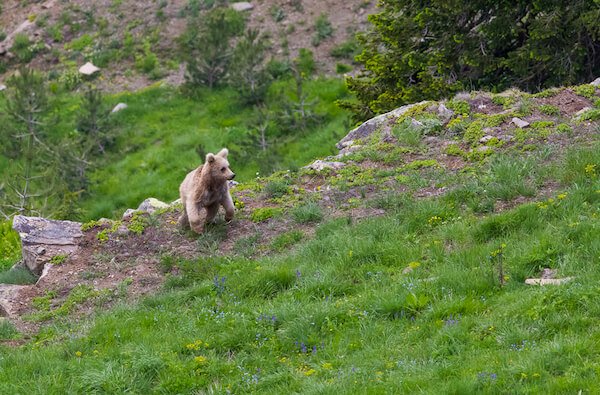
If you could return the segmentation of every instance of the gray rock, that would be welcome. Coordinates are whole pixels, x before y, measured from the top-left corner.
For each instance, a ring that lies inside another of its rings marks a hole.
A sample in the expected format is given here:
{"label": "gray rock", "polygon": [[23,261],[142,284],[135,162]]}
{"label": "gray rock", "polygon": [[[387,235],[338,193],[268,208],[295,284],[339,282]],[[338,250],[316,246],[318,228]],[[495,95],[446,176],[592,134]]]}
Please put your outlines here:
{"label": "gray rock", "polygon": [[355,141],[353,140],[350,140],[342,142],[338,143],[341,145],[337,148],[341,149],[350,147],[354,145]]}
{"label": "gray rock", "polygon": [[126,220],[132,217],[135,212],[137,212],[137,210],[129,208],[127,208],[122,217],[123,220]]}
{"label": "gray rock", "polygon": [[445,120],[448,120],[453,117],[455,113],[444,105],[444,103],[440,103],[437,110],[438,114],[439,117]]}
{"label": "gray rock", "polygon": [[529,126],[530,125],[529,122],[528,122],[516,117],[513,117],[511,121],[514,124],[518,127],[520,128],[524,128]]}
{"label": "gray rock", "polygon": [[479,140],[480,143],[485,144],[494,138],[494,136],[488,135],[484,136]]}
{"label": "gray rock", "polygon": [[7,89],[7,86],[3,84],[0,84],[0,91],[3,91]]}
{"label": "gray rock", "polygon": [[600,88],[600,77],[596,79],[589,84],[595,87]]}
{"label": "gray rock", "polygon": [[150,214],[154,212],[159,209],[164,209],[169,207],[169,205],[155,198],[150,197],[146,199],[141,203],[137,209],[137,211],[140,211],[150,213]]}
{"label": "gray rock", "polygon": [[363,145],[353,145],[344,148],[340,150],[339,154],[333,157],[334,159],[338,159],[360,150],[363,148]]}
{"label": "gray rock", "polygon": [[346,164],[342,162],[341,162],[317,160],[311,164],[307,166],[305,166],[305,168],[310,169],[317,171],[321,171],[327,168],[330,169],[337,170],[345,166]]}
{"label": "gray rock", "polygon": [[254,7],[251,3],[247,2],[238,2],[230,4],[230,7],[239,12],[249,11],[253,9]]}
{"label": "gray rock", "polygon": [[111,111],[111,113],[115,113],[125,109],[128,108],[128,105],[124,103],[118,103]]}
{"label": "gray rock", "polygon": [[420,106],[428,102],[426,101],[403,106],[384,114],[375,117],[365,122],[351,131],[341,140],[335,145],[339,149],[344,148],[344,144],[351,140],[363,139],[369,136],[386,122],[392,119],[398,118],[411,109],[416,106]]}
{"label": "gray rock", "polygon": [[79,73],[83,74],[84,75],[90,76],[94,74],[99,71],[100,71],[100,68],[99,68],[91,63],[92,62],[88,62],[79,68]]}
{"label": "gray rock", "polygon": [[69,255],[77,251],[83,234],[81,230],[81,223],[70,221],[64,221],[50,220],[39,217],[29,217],[18,215],[13,218],[13,228],[19,233],[22,244],[22,251],[23,261],[29,270],[35,274],[40,275],[45,265],[55,256],[61,254],[65,254]]}
{"label": "gray rock", "polygon": [[564,278],[529,278],[525,280],[525,284],[530,285],[538,285],[542,286],[547,285],[560,285],[568,282],[572,280],[574,278],[572,277],[566,277]]}
{"label": "gray rock", "polygon": [[24,303],[20,301],[19,294],[21,290],[33,287],[29,285],[20,285],[0,284],[0,316],[11,318],[17,316],[18,308]]}

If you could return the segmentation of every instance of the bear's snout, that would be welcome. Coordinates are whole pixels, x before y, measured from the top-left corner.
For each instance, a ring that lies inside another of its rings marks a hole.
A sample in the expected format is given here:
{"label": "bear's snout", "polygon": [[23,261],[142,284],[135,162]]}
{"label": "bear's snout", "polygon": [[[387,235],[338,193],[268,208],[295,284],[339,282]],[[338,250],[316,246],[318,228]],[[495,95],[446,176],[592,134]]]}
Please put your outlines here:
{"label": "bear's snout", "polygon": [[235,178],[235,173],[232,173],[230,177],[227,179],[232,180]]}

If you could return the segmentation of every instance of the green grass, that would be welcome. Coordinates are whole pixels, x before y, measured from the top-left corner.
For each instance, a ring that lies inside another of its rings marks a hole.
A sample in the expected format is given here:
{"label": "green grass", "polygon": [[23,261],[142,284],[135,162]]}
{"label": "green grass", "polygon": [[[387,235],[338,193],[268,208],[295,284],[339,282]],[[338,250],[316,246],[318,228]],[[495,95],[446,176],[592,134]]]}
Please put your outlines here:
{"label": "green grass", "polygon": [[21,254],[21,242],[18,233],[12,229],[12,221],[4,221],[0,223],[0,272],[8,269],[17,262]]}
{"label": "green grass", "polygon": [[[346,217],[321,223],[314,236],[302,242],[302,233],[286,232],[271,244],[281,254],[254,260],[240,256],[208,256],[192,261],[164,257],[162,265],[167,269],[177,266],[179,270],[169,276],[163,291],[134,305],[122,305],[84,320],[57,319],[16,352],[10,347],[0,348],[0,392],[5,393],[296,393],[595,393],[600,356],[600,308],[598,258],[600,254],[600,178],[590,169],[600,165],[598,144],[586,149],[572,149],[556,167],[541,166],[544,156],[497,158],[476,175],[483,189],[500,188],[489,195],[499,199],[507,192],[498,186],[517,186],[532,180],[550,179],[561,187],[549,198],[539,199],[499,214],[479,215],[463,204],[463,192],[425,200],[415,200],[406,195],[388,195],[385,200],[388,215],[352,224]],[[533,287],[524,285],[524,279],[536,275],[547,266],[575,279],[562,286]],[[40,310],[58,317],[70,304],[51,309],[51,304],[40,300]],[[89,290],[69,298],[74,302],[90,297]],[[0,330],[3,336],[15,336],[9,329]],[[252,248],[259,236],[247,242]]]}

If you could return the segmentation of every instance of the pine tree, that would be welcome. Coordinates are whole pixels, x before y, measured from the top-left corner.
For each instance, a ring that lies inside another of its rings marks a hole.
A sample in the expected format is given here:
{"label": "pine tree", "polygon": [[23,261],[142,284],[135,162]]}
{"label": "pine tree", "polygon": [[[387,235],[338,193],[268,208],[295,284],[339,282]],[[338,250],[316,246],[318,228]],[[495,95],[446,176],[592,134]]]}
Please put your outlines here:
{"label": "pine tree", "polygon": [[229,82],[232,87],[236,89],[245,103],[254,105],[263,103],[272,78],[266,68],[265,59],[265,54],[268,44],[264,36],[261,36],[258,30],[253,29],[249,29],[238,42],[234,51],[229,74]]}
{"label": "pine tree", "polygon": [[41,208],[41,204],[34,206],[33,200],[37,197],[43,197],[50,192],[49,181],[50,177],[49,170],[54,157],[54,153],[47,140],[47,125],[45,116],[48,109],[48,100],[44,77],[28,68],[21,68],[18,73],[11,77],[7,82],[7,91],[6,112],[9,116],[8,122],[3,123],[2,133],[5,147],[9,145],[14,150],[13,155],[17,160],[14,169],[14,176],[8,184],[6,192],[7,196],[2,205],[4,212],[28,215],[39,212]]}
{"label": "pine tree", "polygon": [[215,8],[198,17],[189,19],[187,29],[181,39],[181,46],[187,61],[186,81],[191,88],[202,86],[213,88],[222,82],[227,73],[232,54],[230,39],[237,36],[243,31],[245,23],[241,14],[229,8]]}

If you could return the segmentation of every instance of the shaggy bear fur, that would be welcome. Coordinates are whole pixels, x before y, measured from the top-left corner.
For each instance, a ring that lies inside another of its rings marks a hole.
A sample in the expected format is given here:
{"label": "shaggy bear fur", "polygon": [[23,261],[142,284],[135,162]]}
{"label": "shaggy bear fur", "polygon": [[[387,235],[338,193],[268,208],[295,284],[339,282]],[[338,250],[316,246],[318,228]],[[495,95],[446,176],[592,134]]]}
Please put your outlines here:
{"label": "shaggy bear fur", "polygon": [[[204,224],[213,222],[221,204],[224,208],[226,221],[232,221],[234,214],[234,205],[229,190],[228,181],[233,179],[235,175],[229,167],[227,157],[229,151],[225,148],[215,155],[211,153],[206,155],[206,162],[188,174],[180,186],[180,195],[183,206],[183,212],[179,219],[179,224],[184,228],[190,227],[197,233],[202,233],[204,229]],[[205,221],[201,217],[201,212],[204,207],[206,211]]]}

